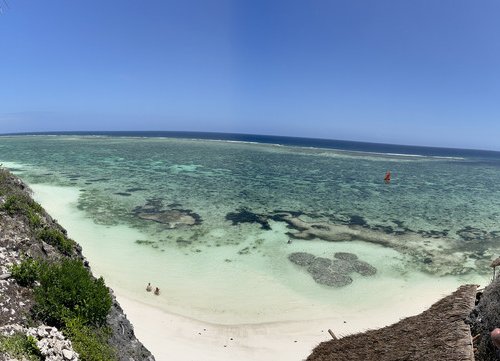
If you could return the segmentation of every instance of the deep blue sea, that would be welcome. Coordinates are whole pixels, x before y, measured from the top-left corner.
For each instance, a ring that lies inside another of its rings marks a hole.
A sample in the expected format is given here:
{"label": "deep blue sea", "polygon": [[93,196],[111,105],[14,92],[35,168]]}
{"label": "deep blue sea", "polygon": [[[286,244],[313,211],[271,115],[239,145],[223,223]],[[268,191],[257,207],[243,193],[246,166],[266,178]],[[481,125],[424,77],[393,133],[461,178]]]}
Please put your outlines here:
{"label": "deep blue sea", "polygon": [[386,153],[430,156],[453,157],[468,157],[494,159],[500,160],[500,152],[495,151],[466,149],[445,148],[390,144],[363,142],[342,140],[280,136],[230,133],[204,132],[172,131],[95,131],[93,132],[81,131],[79,132],[49,132],[27,133],[16,133],[16,135],[69,135],[92,136],[125,137],[141,137],[150,138],[159,137],[189,139],[212,140],[220,140],[240,142],[247,142],[288,146],[334,149],[348,151],[379,153]]}

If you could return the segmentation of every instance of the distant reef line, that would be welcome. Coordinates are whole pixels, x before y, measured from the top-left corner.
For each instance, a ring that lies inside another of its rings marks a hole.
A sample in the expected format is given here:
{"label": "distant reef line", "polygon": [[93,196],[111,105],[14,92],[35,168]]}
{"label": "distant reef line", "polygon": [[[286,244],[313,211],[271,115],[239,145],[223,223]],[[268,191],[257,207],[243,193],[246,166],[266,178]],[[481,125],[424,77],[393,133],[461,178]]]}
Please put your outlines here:
{"label": "distant reef line", "polygon": [[326,149],[344,151],[373,153],[393,155],[413,155],[443,157],[465,157],[470,156],[475,157],[500,158],[500,152],[491,150],[471,149],[399,144],[382,143],[354,140],[345,140],[322,138],[313,138],[279,135],[267,135],[243,133],[206,132],[188,131],[48,131],[44,132],[21,132],[0,134],[5,137],[14,136],[72,136],[117,137],[156,138],[167,138],[222,141],[263,144],[285,146]]}

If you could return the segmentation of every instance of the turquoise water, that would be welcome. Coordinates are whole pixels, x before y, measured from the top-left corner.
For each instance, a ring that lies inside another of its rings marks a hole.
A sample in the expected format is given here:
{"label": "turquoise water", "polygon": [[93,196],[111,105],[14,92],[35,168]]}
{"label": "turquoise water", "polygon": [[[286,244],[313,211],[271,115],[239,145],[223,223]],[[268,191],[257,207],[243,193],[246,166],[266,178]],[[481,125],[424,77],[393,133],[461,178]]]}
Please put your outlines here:
{"label": "turquoise water", "polygon": [[[276,319],[319,317],[334,304],[349,308],[355,296],[365,307],[371,306],[358,298],[389,283],[402,290],[416,284],[441,286],[438,292],[446,292],[462,282],[487,280],[489,262],[500,254],[500,189],[500,163],[494,159],[379,154],[222,141],[156,138],[57,136],[25,136],[0,138],[0,160],[36,189],[38,185],[49,185],[68,190],[67,203],[58,207],[62,214],[55,216],[71,231],[65,221],[87,225],[76,233],[88,259],[116,286],[140,297],[143,283],[148,280],[162,285],[162,297],[149,301],[176,312],[224,322],[272,321]],[[351,252],[377,269],[376,275],[368,276],[351,273],[352,283],[343,287],[332,287],[316,282],[306,269],[290,262],[288,256],[297,251],[333,259],[334,252]],[[391,293],[372,299],[374,308],[395,295]],[[108,235],[101,239],[86,239],[85,233],[96,235],[98,229]],[[389,185],[382,182],[386,170],[391,170],[394,178]],[[111,232],[121,237],[109,241]],[[128,270],[134,275],[122,276]]]}

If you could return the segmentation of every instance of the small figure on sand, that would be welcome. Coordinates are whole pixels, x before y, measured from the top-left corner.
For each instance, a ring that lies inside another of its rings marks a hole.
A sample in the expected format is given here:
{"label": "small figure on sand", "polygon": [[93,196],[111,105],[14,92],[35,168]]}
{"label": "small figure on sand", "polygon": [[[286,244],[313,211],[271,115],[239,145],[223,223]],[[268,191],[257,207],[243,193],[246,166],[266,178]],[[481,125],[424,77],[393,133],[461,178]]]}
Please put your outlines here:
{"label": "small figure on sand", "polygon": [[384,181],[386,184],[390,183],[391,179],[391,172],[388,170],[385,175],[384,180]]}
{"label": "small figure on sand", "polygon": [[291,244],[292,242],[292,240],[290,239],[288,239],[287,244]]}
{"label": "small figure on sand", "polygon": [[152,287],[150,283],[149,282],[146,288],[146,290],[147,292],[151,292],[152,291]]}
{"label": "small figure on sand", "polygon": [[156,286],[154,293],[154,294],[158,296],[159,294],[160,296],[160,289],[157,287]]}

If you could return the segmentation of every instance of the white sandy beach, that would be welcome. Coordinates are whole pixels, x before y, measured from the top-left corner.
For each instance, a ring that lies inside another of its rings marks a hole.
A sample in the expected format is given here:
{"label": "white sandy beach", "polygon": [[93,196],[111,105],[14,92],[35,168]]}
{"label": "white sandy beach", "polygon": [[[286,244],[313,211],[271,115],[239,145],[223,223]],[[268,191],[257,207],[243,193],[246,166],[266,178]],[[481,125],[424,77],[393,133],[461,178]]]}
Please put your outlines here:
{"label": "white sandy beach", "polygon": [[[114,291],[121,306],[134,327],[137,337],[153,354],[158,361],[174,360],[179,361],[248,361],[252,360],[267,361],[300,361],[305,359],[316,345],[331,338],[327,329],[332,329],[335,334],[340,337],[369,329],[378,328],[391,324],[402,318],[417,314],[428,308],[431,304],[455,289],[459,281],[452,278],[440,278],[436,284],[431,284],[429,279],[412,283],[401,283],[391,280],[381,283],[377,294],[369,294],[364,298],[376,298],[380,301],[375,309],[365,300],[359,299],[357,304],[350,307],[348,303],[333,305],[326,310],[324,318],[311,316],[311,319],[304,319],[304,313],[290,314],[289,320],[300,319],[302,321],[286,321],[287,314],[281,315],[278,322],[262,322],[258,319],[242,324],[227,322],[223,324],[207,322],[179,315],[168,309],[169,295],[167,290],[157,297],[144,291],[146,284],[137,288],[134,294],[126,280],[133,278],[133,274],[126,274],[128,268],[108,269],[111,267],[99,253],[105,253],[109,242],[95,244],[86,242],[89,232],[105,232],[92,237],[103,237],[110,242],[116,229],[100,225],[92,225],[81,221],[83,212],[77,210],[75,204],[78,194],[78,189],[57,187],[46,185],[32,185],[35,199],[68,230],[69,235],[83,246],[83,253],[89,259],[94,273],[98,276],[105,274],[106,282]],[[124,259],[128,262],[133,255],[127,254]],[[117,275],[121,275],[121,279],[116,279]]]}
{"label": "white sandy beach", "polygon": [[[342,318],[296,322],[283,322],[263,324],[226,326],[211,324],[168,313],[140,302],[134,301],[116,293],[117,298],[134,327],[136,336],[154,355],[157,361],[165,361],[174,359],[178,361],[298,361],[305,360],[317,344],[331,339],[327,329],[331,329],[339,337],[373,328],[378,328],[398,321],[401,317],[416,314],[426,309],[427,305],[414,303],[403,309],[395,309],[388,307],[382,312],[358,314]],[[436,300],[430,300],[429,304]]]}

